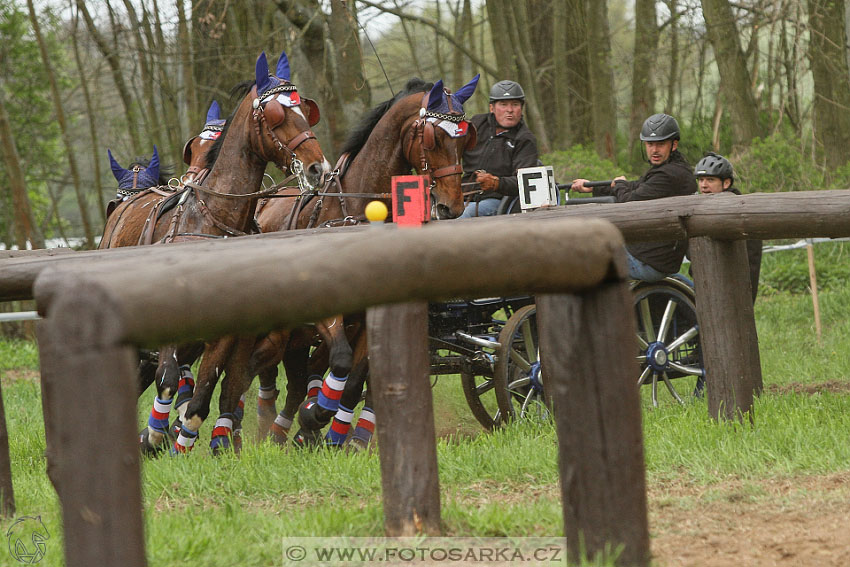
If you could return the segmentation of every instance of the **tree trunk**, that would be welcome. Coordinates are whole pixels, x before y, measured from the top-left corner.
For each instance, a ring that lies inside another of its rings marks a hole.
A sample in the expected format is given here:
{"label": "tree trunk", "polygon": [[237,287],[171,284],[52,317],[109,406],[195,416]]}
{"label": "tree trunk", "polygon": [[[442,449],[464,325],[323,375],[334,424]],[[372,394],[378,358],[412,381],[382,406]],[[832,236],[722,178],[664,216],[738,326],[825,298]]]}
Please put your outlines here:
{"label": "tree trunk", "polygon": [[526,102],[524,114],[529,123],[529,127],[535,134],[540,153],[547,153],[550,148],[546,121],[543,117],[538,99],[533,61],[527,57],[533,53],[527,32],[530,28],[525,2],[510,2],[508,6],[513,14],[512,25],[509,27],[511,42],[515,47],[514,52],[519,73],[519,78],[525,93]]}
{"label": "tree trunk", "polygon": [[183,95],[177,99],[179,108],[183,109],[183,129],[191,129],[193,125],[200,123],[203,118],[202,110],[197,96],[195,82],[192,71],[194,58],[187,16],[185,11],[184,0],[176,0],[178,19],[177,43],[178,67],[182,81]]}
{"label": "tree trunk", "polygon": [[566,53],[567,64],[569,69],[569,84],[571,92],[570,101],[570,123],[572,127],[572,138],[571,143],[588,144],[594,139],[593,128],[590,70],[589,37],[585,0],[561,0],[565,3],[568,25],[566,29],[568,49]]}
{"label": "tree trunk", "polygon": [[[157,76],[160,116],[155,116],[157,120],[161,119],[168,127],[164,130],[169,146],[168,151],[176,164],[182,163],[182,150],[184,143],[189,137],[179,120],[178,107],[178,95],[175,88],[176,84],[176,77],[169,76],[169,71],[173,68],[171,64],[172,59],[163,31],[156,0],[154,0],[154,22],[152,27],[146,10],[143,19],[143,29],[146,34]],[[200,128],[201,124],[195,124],[193,128]],[[175,174],[181,173],[179,166]]]}
{"label": "tree trunk", "polygon": [[655,0],[636,0],[635,7],[635,38],[633,51],[632,98],[629,134],[630,159],[633,169],[638,170],[645,164],[644,152],[639,137],[640,130],[645,119],[655,112],[655,105],[654,62],[658,46],[659,34],[655,4]]}
{"label": "tree trunk", "polygon": [[57,120],[67,155],[71,177],[80,211],[84,234],[87,242],[87,247],[95,248],[94,237],[88,211],[88,207],[83,193],[81,181],[77,166],[73,142],[68,127],[64,111],[64,101],[58,87],[56,76],[41,30],[35,11],[33,0],[27,0],[30,18],[39,47],[43,64],[48,80]]}
{"label": "tree trunk", "polygon": [[733,140],[733,151],[743,148],[754,138],[762,134],[758,119],[755,102],[750,85],[750,78],[730,3],[726,0],[701,0],[709,38],[713,47],[722,85],[722,91],[731,116]]}
{"label": "tree trunk", "polygon": [[341,146],[355,122],[369,107],[371,100],[370,88],[363,71],[362,53],[359,38],[357,24],[346,3],[339,0],[332,0],[328,31],[329,36],[325,44],[326,48],[331,50],[329,56],[334,63],[332,67],[332,75],[327,75],[328,82],[336,88],[334,94],[342,110],[342,115],[337,117],[338,123],[334,143],[337,148]]}
{"label": "tree trunk", "polygon": [[157,118],[157,112],[154,100],[154,85],[149,58],[154,46],[150,42],[146,45],[142,35],[142,24],[137,17],[134,6],[130,0],[123,0],[129,24],[129,30],[135,42],[136,58],[138,62],[141,81],[142,101],[144,111],[141,116],[146,136],[145,142],[152,140],[162,145],[162,137],[160,122]]}
{"label": "tree trunk", "polygon": [[[680,83],[678,75],[679,73],[679,59],[678,26],[677,0],[667,0],[668,8],[671,14],[670,29],[670,66],[668,78],[667,98],[665,108],[665,112],[672,115],[675,114],[675,98],[677,85]],[[640,35],[636,33],[636,37],[640,38]]]}
{"label": "tree trunk", "polygon": [[616,156],[616,105],[613,72],[610,59],[611,47],[608,18],[607,0],[596,0],[588,2],[587,18],[590,42],[590,77],[591,83],[593,136],[597,153],[601,157],[613,160]]}
{"label": "tree trunk", "polygon": [[486,0],[486,7],[491,34],[491,42],[495,54],[498,71],[498,75],[493,77],[491,84],[508,78],[518,76],[514,60],[512,46],[506,39],[510,37],[509,26],[511,25],[508,19],[506,8],[506,2],[502,0]]}
{"label": "tree trunk", "polygon": [[569,48],[567,28],[569,24],[567,8],[565,0],[553,0],[552,13],[552,42],[550,56],[553,63],[552,81],[550,95],[543,98],[554,101],[554,113],[546,116],[554,116],[557,122],[552,134],[553,149],[566,149],[572,141],[571,131],[572,125],[570,114],[570,70],[567,55]]}
{"label": "tree trunk", "polygon": [[98,48],[110,67],[115,85],[124,108],[128,133],[133,152],[138,155],[142,153],[142,147],[140,135],[138,129],[138,119],[132,95],[124,79],[118,52],[110,46],[97,28],[87,8],[84,0],[76,0],[76,4],[86,23],[87,28]]}
{"label": "tree trunk", "polygon": [[824,155],[827,167],[832,170],[847,162],[847,149],[850,144],[850,72],[844,50],[847,40],[844,19],[845,0],[808,0],[810,31],[811,37],[809,51],[814,82],[814,118],[818,144]]}
{"label": "tree trunk", "polygon": [[71,39],[76,66],[78,71],[88,119],[94,172],[94,182],[97,199],[98,210],[102,225],[106,223],[106,205],[104,197],[104,188],[102,183],[100,166],[102,157],[99,142],[96,116],[89,86],[89,80],[85,74],[78,42],[78,15],[73,15],[72,20],[72,26]]}
{"label": "tree trunk", "polygon": [[32,248],[44,248],[44,240],[34,224],[31,206],[27,192],[25,178],[18,153],[5,104],[4,90],[0,88],[0,149],[2,153],[11,191],[14,212],[13,221],[15,242],[20,250],[27,250],[27,242],[31,242]]}

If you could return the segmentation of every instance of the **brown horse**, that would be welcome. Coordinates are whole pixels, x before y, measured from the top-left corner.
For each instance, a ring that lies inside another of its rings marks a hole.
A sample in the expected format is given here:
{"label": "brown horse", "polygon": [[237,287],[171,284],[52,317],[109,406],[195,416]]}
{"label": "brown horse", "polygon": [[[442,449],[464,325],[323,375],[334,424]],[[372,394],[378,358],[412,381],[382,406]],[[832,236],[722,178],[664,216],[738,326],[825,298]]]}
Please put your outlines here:
{"label": "brown horse", "polygon": [[[255,72],[256,81],[237,86],[243,98],[207,155],[208,163],[212,164],[208,172],[199,171],[196,178],[202,181],[186,180],[176,206],[169,215],[124,215],[125,223],[117,220],[114,228],[120,235],[132,233],[145,241],[166,242],[241,235],[254,232],[254,212],[267,162],[273,163],[304,187],[319,183],[330,167],[309,127],[318,120],[318,109],[312,100],[300,97],[295,86],[289,80],[289,66],[285,54],[281,55],[275,76],[269,73],[265,53],[258,58]],[[143,441],[155,446],[165,438],[172,395],[178,390],[177,377],[157,383],[158,394],[147,430],[149,439]],[[131,218],[137,222],[131,228]]]}
{"label": "brown horse", "polygon": [[[343,148],[343,157],[337,164],[332,189],[315,196],[301,196],[261,203],[258,214],[258,222],[264,231],[364,221],[364,208],[373,199],[388,201],[387,194],[356,193],[362,188],[389,187],[393,176],[407,174],[412,170],[431,177],[432,218],[454,218],[464,209],[460,180],[462,154],[476,143],[474,127],[465,122],[462,105],[474,91],[478,80],[478,76],[453,94],[443,88],[442,81],[434,85],[413,78],[401,93],[374,108],[354,131]],[[329,380],[337,386],[345,382],[355,361],[366,357],[365,334],[358,332],[362,324],[350,325],[349,334],[358,337],[359,346],[354,356],[342,330],[342,317],[335,317],[324,323],[325,328],[336,326],[337,331],[325,352],[320,350],[309,371],[304,372],[305,361],[296,358],[301,351],[297,340],[291,352],[286,348],[286,333],[279,333],[275,344],[283,346],[275,356],[270,350],[274,344],[266,341],[252,359],[250,371],[260,373],[260,397],[257,413],[263,418],[259,425],[264,428],[273,417],[273,403],[262,397],[265,392],[275,392],[276,364],[283,360],[287,377],[287,394],[285,406],[272,427],[276,441],[283,442],[299,405],[304,398],[309,380],[324,374],[322,356],[327,357],[331,372]],[[302,412],[302,429],[315,439],[315,432],[330,421],[337,409],[339,391],[328,389],[326,380],[324,389],[308,412]],[[353,388],[346,386],[346,390],[361,388],[365,377],[365,364],[357,364],[358,371],[352,375]],[[345,403],[352,407],[351,397],[359,398],[359,392],[345,394]],[[298,363],[288,363],[295,357]]]}

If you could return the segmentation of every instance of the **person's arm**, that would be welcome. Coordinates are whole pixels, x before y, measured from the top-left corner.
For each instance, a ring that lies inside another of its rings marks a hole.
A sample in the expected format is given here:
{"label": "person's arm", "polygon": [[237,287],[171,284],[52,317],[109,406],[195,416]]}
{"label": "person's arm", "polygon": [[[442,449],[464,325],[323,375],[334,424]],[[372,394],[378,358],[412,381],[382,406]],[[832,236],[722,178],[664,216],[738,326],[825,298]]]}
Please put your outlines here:
{"label": "person's arm", "polygon": [[602,196],[611,195],[615,197],[618,202],[624,202],[656,199],[675,195],[674,188],[679,181],[664,169],[657,169],[648,174],[643,181],[633,181],[617,180],[612,187],[594,188],[593,196]]}

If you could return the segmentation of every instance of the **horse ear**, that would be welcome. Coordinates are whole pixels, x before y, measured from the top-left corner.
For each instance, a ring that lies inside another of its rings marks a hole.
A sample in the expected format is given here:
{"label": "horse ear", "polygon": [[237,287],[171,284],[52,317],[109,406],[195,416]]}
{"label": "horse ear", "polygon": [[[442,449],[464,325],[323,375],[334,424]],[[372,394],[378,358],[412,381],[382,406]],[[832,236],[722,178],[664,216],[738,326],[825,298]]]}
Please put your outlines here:
{"label": "horse ear", "polygon": [[255,77],[258,94],[265,91],[269,82],[269,77],[268,64],[265,52],[262,52],[257,60],[255,71]]}
{"label": "horse ear", "polygon": [[112,171],[114,176],[119,183],[128,172],[129,171],[119,165],[111,153],[111,150],[108,149],[108,154],[110,161]]}
{"label": "horse ear", "polygon": [[220,109],[219,105],[216,100],[213,100],[208,110],[206,121],[207,122],[215,121],[220,119]]}
{"label": "horse ear", "polygon": [[432,88],[429,95],[427,107],[429,109],[434,109],[440,107],[443,100],[444,94],[444,86],[441,78]]}
{"label": "horse ear", "polygon": [[153,145],[153,153],[150,161],[146,169],[148,174],[155,179],[159,179],[160,162],[156,145]]}
{"label": "horse ear", "polygon": [[318,123],[320,118],[320,113],[318,105],[315,101],[309,98],[303,97],[301,99],[301,105],[307,109],[307,115],[308,123],[311,127]]}
{"label": "horse ear", "polygon": [[289,82],[290,79],[290,68],[287,56],[286,55],[284,50],[281,54],[277,64],[277,67],[275,75],[279,78]]}
{"label": "horse ear", "polygon": [[475,92],[478,82],[480,78],[480,74],[477,74],[474,78],[465,85],[452,94],[453,98],[458,101],[461,105]]}

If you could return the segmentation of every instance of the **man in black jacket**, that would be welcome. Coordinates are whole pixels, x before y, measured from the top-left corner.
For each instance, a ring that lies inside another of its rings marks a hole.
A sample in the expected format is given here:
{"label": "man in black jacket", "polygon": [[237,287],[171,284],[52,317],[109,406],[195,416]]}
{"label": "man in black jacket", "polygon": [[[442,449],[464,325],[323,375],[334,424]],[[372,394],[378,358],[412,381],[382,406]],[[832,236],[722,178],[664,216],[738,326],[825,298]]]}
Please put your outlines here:
{"label": "man in black jacket", "polygon": [[[666,114],[655,114],[647,119],[642,126],[640,138],[644,143],[650,166],[649,170],[636,181],[628,181],[622,176],[615,178],[610,187],[595,188],[585,187],[586,179],[575,179],[570,189],[580,192],[593,192],[595,196],[614,196],[617,202],[648,200],[681,195],[692,195],[698,190],[690,164],[677,149],[680,136],[679,124],[673,117]],[[686,251],[687,241],[667,241],[630,244],[626,246],[629,274],[630,278],[648,281],[657,281],[678,271]]]}
{"label": "man in black jacket", "polygon": [[535,136],[524,123],[522,116],[524,101],[524,91],[518,83],[506,79],[495,84],[490,91],[489,113],[474,115],[471,120],[477,130],[478,142],[474,148],[466,150],[463,156],[463,182],[476,181],[482,192],[474,195],[460,218],[494,215],[503,196],[518,196],[517,169],[537,165],[538,153]]}
{"label": "man in black jacket", "polygon": [[[694,170],[701,194],[711,194],[728,193],[740,195],[740,191],[734,187],[733,166],[725,157],[713,152],[707,152],[705,156],[698,162]],[[762,251],[762,240],[751,239],[746,241],[748,261],[749,262],[751,291],[753,303],[757,297]],[[691,266],[691,273],[693,273],[694,266]]]}

